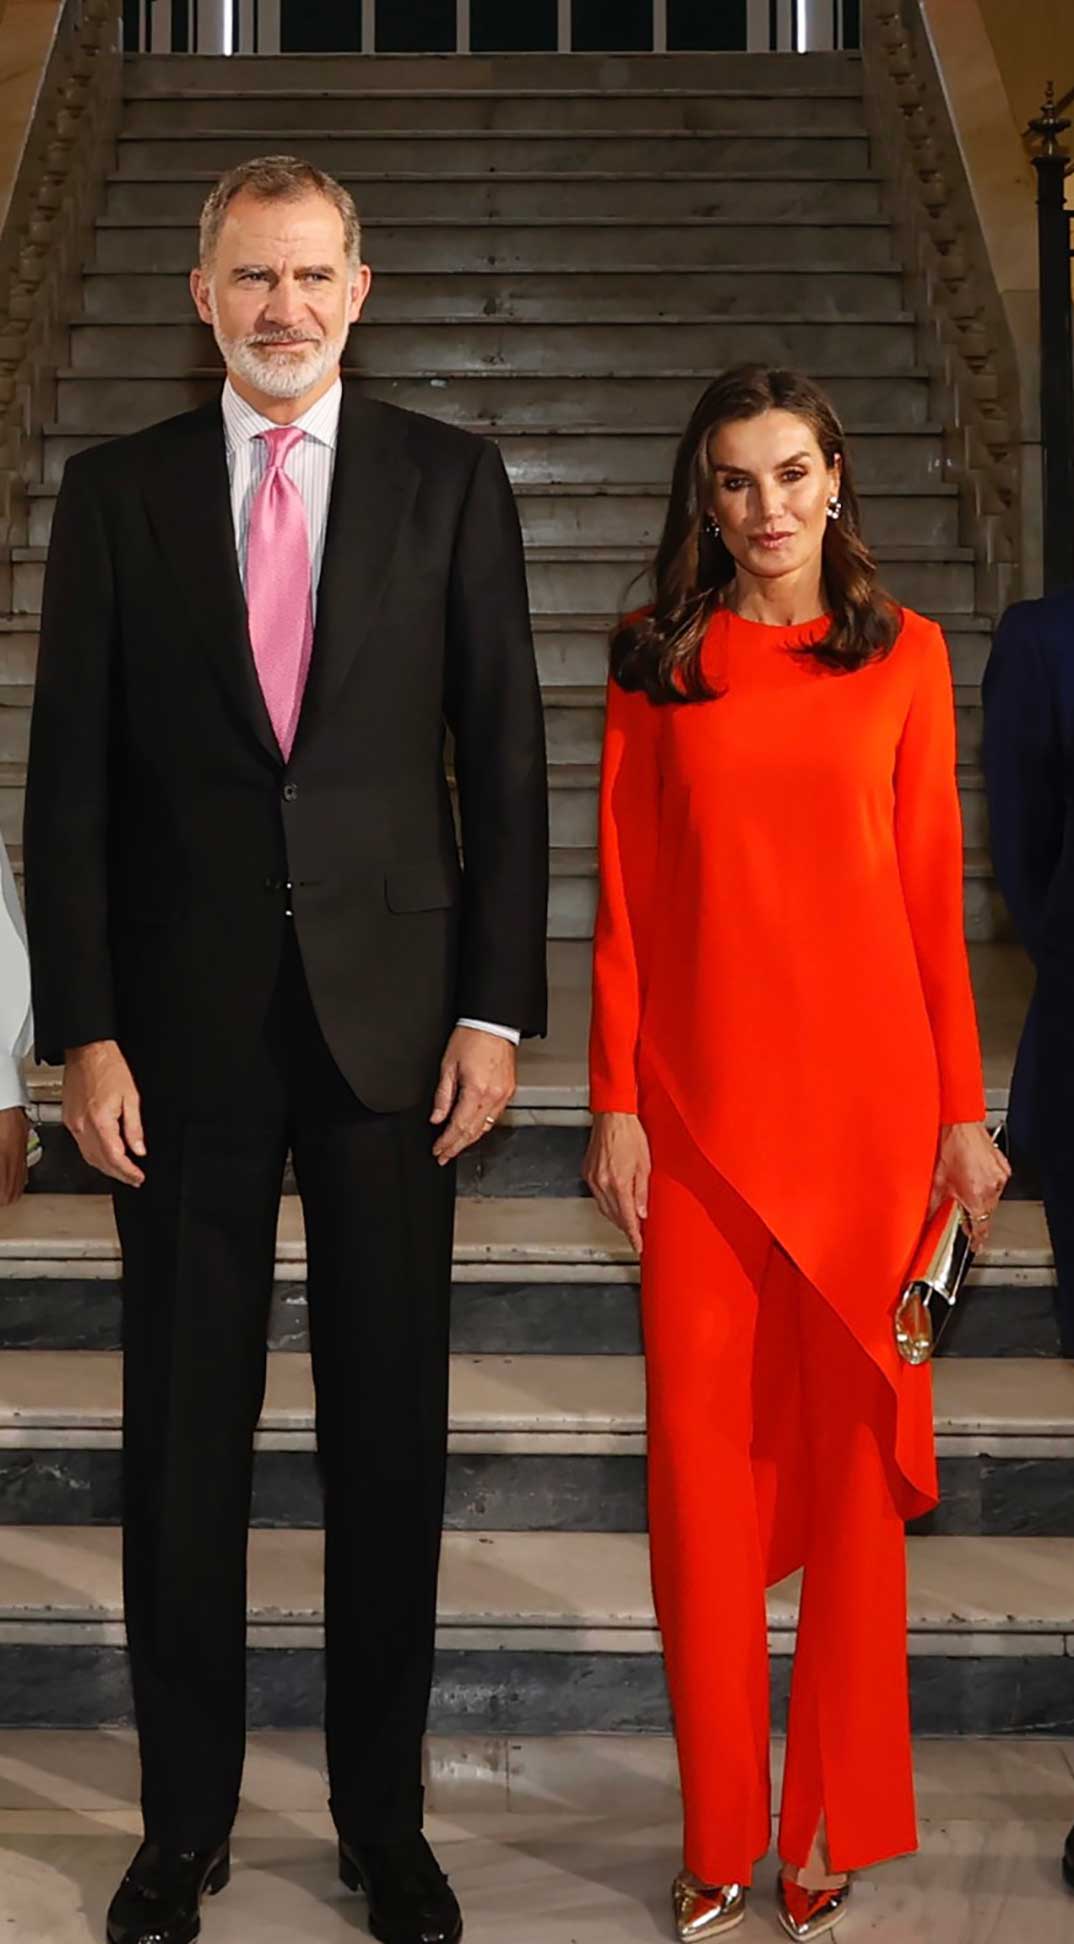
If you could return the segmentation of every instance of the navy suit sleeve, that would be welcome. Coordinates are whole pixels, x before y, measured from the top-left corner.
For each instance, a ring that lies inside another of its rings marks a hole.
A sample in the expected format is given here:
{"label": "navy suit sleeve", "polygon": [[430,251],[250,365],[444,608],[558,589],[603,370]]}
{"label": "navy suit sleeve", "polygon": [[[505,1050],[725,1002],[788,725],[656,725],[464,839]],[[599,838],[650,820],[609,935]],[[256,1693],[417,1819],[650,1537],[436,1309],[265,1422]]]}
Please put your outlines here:
{"label": "navy suit sleeve", "polygon": [[993,862],[998,881],[1023,944],[1036,962],[1039,956],[1046,904],[1062,847],[1065,810],[1063,749],[1054,690],[1030,603],[1010,608],[998,628],[984,679],[984,765],[990,815]]}

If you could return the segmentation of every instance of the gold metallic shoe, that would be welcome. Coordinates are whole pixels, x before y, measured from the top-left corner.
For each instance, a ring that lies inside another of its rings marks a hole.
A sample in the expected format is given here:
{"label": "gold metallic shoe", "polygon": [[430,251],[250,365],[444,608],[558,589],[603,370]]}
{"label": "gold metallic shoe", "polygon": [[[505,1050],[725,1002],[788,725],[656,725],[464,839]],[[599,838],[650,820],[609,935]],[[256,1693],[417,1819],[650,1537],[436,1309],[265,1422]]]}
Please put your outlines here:
{"label": "gold metallic shoe", "polygon": [[845,1914],[848,1906],[851,1886],[849,1881],[840,1887],[812,1891],[788,1879],[781,1869],[778,1880],[778,1916],[783,1929],[792,1939],[811,1940],[834,1928]]}
{"label": "gold metallic shoe", "polygon": [[676,1878],[672,1888],[672,1902],[677,1935],[682,1944],[706,1944],[707,1940],[726,1934],[739,1925],[746,1916],[747,1888],[739,1883],[708,1887],[684,1869]]}

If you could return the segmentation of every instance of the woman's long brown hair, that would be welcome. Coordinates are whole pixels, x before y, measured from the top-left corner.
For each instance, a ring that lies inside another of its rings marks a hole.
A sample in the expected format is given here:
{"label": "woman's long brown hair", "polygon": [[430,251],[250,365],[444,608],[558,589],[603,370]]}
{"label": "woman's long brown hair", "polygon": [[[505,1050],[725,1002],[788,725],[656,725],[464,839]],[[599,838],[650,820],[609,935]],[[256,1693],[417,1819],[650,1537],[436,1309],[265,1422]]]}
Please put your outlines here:
{"label": "woman's long brown hair", "polygon": [[708,621],[735,579],[735,561],[721,538],[706,526],[714,501],[715,474],[709,455],[714,433],[726,423],[751,419],[773,409],[792,413],[811,429],[827,465],[841,458],[840,517],[828,522],[823,551],[823,580],[831,625],[825,634],[799,651],[835,671],[850,672],[890,653],[901,627],[901,611],[878,584],[876,564],[860,533],[859,505],[842,427],[828,397],[803,374],[747,365],[727,371],[709,386],[697,404],[678,448],[665,524],[654,565],[655,598],[651,608],[618,624],[611,641],[611,671],[623,689],[644,690],[654,702],[716,700],[701,669],[701,649]]}

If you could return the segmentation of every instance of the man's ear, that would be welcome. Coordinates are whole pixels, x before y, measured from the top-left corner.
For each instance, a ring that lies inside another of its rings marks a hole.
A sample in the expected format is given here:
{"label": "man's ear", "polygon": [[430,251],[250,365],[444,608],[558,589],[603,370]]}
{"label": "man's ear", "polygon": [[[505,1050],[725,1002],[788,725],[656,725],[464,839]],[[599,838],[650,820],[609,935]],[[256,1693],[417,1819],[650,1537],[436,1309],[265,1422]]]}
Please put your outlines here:
{"label": "man's ear", "polygon": [[199,266],[191,270],[189,282],[192,297],[199,316],[204,323],[212,323],[209,279]]}
{"label": "man's ear", "polygon": [[372,272],[368,265],[361,264],[350,282],[349,322],[353,324],[359,318],[370,291],[373,279]]}

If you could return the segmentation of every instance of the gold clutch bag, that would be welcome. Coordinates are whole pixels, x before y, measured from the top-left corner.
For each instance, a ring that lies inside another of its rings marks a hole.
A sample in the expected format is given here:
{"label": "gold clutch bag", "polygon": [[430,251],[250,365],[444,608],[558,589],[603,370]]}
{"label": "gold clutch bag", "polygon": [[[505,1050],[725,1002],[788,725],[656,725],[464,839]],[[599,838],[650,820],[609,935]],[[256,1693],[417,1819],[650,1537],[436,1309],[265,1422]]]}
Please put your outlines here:
{"label": "gold clutch bag", "polygon": [[[912,1366],[928,1362],[956,1306],[975,1252],[963,1207],[953,1198],[943,1203],[927,1223],[910,1268],[908,1279],[894,1314],[895,1341],[901,1358]],[[992,1138],[1002,1152],[1006,1152],[1006,1130],[1001,1126]]]}

